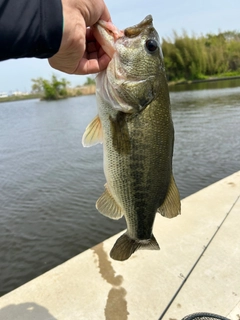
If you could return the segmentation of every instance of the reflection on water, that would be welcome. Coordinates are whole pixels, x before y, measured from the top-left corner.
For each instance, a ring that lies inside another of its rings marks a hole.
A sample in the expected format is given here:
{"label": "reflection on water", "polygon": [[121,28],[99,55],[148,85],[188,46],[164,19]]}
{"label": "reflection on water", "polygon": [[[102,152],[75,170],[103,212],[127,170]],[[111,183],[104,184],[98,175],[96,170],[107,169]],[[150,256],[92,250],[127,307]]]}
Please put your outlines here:
{"label": "reflection on water", "polygon": [[[99,214],[95,208],[95,203],[102,192],[105,181],[102,168],[102,145],[84,149],[81,144],[81,138],[86,126],[96,114],[96,102],[94,96],[86,96],[56,102],[24,101],[0,104],[0,225],[0,288],[2,294],[20,285],[125,228],[125,220],[113,221]],[[240,80],[239,86],[220,90],[215,89],[171,92],[171,98],[175,131],[174,172],[182,198],[234,172],[239,170],[240,148]]]}
{"label": "reflection on water", "polygon": [[170,86],[169,88],[171,92],[174,92],[194,90],[200,90],[219,89],[232,88],[239,87],[240,83],[240,79],[232,79],[228,80],[223,80],[207,82],[197,82],[190,84],[181,84],[173,86]]}

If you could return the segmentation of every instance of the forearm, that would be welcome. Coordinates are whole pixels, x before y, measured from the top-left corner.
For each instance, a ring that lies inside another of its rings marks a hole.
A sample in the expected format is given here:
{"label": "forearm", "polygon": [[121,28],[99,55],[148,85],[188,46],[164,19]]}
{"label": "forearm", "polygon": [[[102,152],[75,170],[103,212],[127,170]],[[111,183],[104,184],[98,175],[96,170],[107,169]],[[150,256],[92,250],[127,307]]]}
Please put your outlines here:
{"label": "forearm", "polygon": [[0,60],[4,60],[12,58],[32,57],[41,58],[48,58],[54,55],[59,49],[61,43],[63,28],[63,17],[61,0],[0,0]]}

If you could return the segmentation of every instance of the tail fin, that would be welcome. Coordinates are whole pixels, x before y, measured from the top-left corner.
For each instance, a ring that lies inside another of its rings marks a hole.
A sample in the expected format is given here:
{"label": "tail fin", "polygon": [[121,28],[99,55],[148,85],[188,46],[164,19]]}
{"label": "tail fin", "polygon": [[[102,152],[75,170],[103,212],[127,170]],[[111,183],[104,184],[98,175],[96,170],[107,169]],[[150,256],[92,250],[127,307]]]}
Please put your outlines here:
{"label": "tail fin", "polygon": [[123,261],[128,259],[136,250],[141,249],[155,250],[159,250],[160,248],[156,240],[152,234],[151,239],[146,240],[142,240],[134,239],[130,238],[126,232],[117,240],[112,249],[110,253],[110,257],[115,260]]}

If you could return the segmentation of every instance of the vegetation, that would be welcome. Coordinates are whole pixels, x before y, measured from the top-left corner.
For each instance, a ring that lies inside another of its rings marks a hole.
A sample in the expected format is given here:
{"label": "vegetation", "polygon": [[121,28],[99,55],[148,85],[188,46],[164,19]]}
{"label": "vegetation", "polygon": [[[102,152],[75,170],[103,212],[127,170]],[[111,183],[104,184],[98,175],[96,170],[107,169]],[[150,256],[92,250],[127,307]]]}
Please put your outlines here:
{"label": "vegetation", "polygon": [[94,78],[92,77],[87,77],[87,78],[84,84],[86,86],[91,85],[95,85],[96,83]]}
{"label": "vegetation", "polygon": [[32,79],[33,84],[32,87],[32,92],[35,93],[41,93],[43,94],[42,99],[47,100],[55,100],[59,99],[66,98],[69,96],[68,92],[67,87],[70,83],[66,80],[63,77],[60,81],[55,75],[52,75],[52,77],[51,81],[40,78],[34,79]]}
{"label": "vegetation", "polygon": [[189,37],[185,31],[181,36],[174,32],[173,39],[163,39],[162,46],[167,73],[169,82],[170,81],[203,79],[215,76],[227,76],[240,75],[240,33],[235,31],[230,31],[226,32],[220,33],[218,35],[208,34],[206,36],[196,37],[195,36]]}
{"label": "vegetation", "polygon": [[27,94],[22,95],[15,95],[9,96],[2,98],[0,98],[0,103],[3,102],[8,102],[21,100],[25,100],[36,99],[40,98],[40,95],[38,94]]}
{"label": "vegetation", "polygon": [[[168,79],[171,82],[191,80],[195,80],[222,77],[240,76],[240,32],[234,31],[221,32],[216,35],[212,34],[208,34],[204,36],[197,37],[193,35],[191,37],[184,31],[181,36],[177,32],[173,32],[173,38],[167,38],[162,40],[162,47]],[[28,95],[16,96],[11,96],[0,98],[0,102],[19,100],[26,99],[41,98],[47,100],[55,100],[85,94],[95,94],[95,79],[92,75],[87,77],[83,87],[79,86],[75,88],[69,88],[69,83],[65,78],[59,79],[53,74],[50,81],[42,78],[32,79],[32,93]]]}

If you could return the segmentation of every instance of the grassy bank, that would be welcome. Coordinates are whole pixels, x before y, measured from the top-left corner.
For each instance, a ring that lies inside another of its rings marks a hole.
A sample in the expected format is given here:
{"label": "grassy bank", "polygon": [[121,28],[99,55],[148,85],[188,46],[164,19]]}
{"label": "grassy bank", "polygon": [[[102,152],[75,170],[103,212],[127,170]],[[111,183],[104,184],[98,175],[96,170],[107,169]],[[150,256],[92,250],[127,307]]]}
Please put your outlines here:
{"label": "grassy bank", "polygon": [[40,99],[41,97],[41,95],[37,94],[31,94],[27,95],[24,95],[10,96],[2,98],[0,98],[0,102],[7,102],[16,101],[23,100],[36,99]]}
{"label": "grassy bank", "polygon": [[[232,73],[224,73],[224,74],[206,77],[202,79],[191,80],[187,80],[183,78],[179,80],[175,81],[170,81],[168,82],[169,86],[171,86],[183,84],[188,84],[204,82],[208,82],[219,81],[235,79],[240,79],[240,73],[236,73],[230,72]],[[96,89],[96,85],[87,85],[89,86],[85,86],[73,88],[68,88],[67,91],[68,92],[66,97],[63,98],[70,98],[79,96],[84,95],[91,95],[95,94]],[[40,94],[28,94],[30,95],[15,96],[11,96],[3,98],[0,98],[0,103],[3,102],[7,102],[23,100],[34,99],[42,99],[42,95]]]}
{"label": "grassy bank", "polygon": [[[95,94],[95,85],[88,85],[90,86],[85,86],[73,88],[68,88],[67,91],[67,95],[63,98],[65,99],[79,96],[84,95],[88,95]],[[28,95],[24,95],[10,96],[2,98],[0,98],[0,103],[3,102],[9,102],[22,100],[35,99],[43,99],[43,95],[41,94],[30,94]]]}

